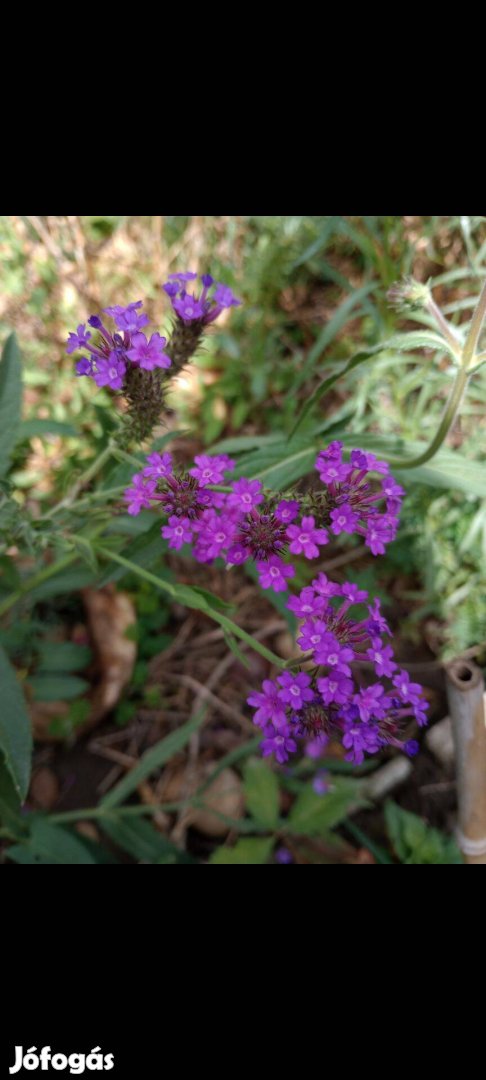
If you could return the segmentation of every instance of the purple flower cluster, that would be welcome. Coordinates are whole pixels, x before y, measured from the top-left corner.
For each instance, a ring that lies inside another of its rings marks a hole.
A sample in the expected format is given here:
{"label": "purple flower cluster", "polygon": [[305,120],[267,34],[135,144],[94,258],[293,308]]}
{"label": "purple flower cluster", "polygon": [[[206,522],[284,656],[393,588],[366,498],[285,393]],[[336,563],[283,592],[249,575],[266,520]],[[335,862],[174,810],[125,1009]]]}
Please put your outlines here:
{"label": "purple flower cluster", "polygon": [[176,314],[184,323],[199,322],[203,325],[207,325],[213,322],[224,309],[234,306],[238,306],[242,303],[234,295],[230,287],[220,283],[216,283],[210,274],[205,274],[200,277],[202,288],[199,295],[187,291],[188,287],[197,288],[188,284],[197,280],[198,276],[195,272],[186,272],[169,274],[169,279],[162,287],[171,300],[172,305]]}
{"label": "purple flower cluster", "polygon": [[[377,459],[374,454],[352,449],[349,464],[342,461],[342,443],[335,441],[319,454],[315,466],[322,482],[327,489],[326,522],[331,532],[336,536],[343,532],[362,536],[373,555],[383,554],[388,543],[395,538],[398,525],[398,516],[404,491],[389,474],[389,464]],[[382,479],[377,490],[370,484],[369,473],[381,473]],[[384,502],[385,510],[376,505]]]}
{"label": "purple flower cluster", "polygon": [[149,371],[159,368],[170,368],[171,360],[164,350],[166,339],[156,332],[148,338],[142,328],[146,327],[149,321],[147,315],[139,311],[142,306],[141,300],[124,307],[118,305],[104,309],[104,313],[114,321],[116,329],[110,330],[98,315],[91,315],[87,323],[98,335],[94,338],[84,324],[79,325],[76,332],[69,333],[66,349],[69,354],[79,350],[84,350],[89,354],[76,362],[76,375],[92,377],[99,387],[106,386],[113,390],[123,390],[127,371],[130,366]]}
{"label": "purple flower cluster", "polygon": [[[352,451],[350,464],[342,463],[342,444],[333,443],[318,455],[316,466],[327,489],[295,498],[267,497],[260,480],[243,478],[233,481],[229,490],[216,492],[205,489],[224,484],[224,474],[234,468],[234,463],[225,455],[198,455],[189,473],[180,478],[173,475],[171,455],[150,455],[146,468],[133,479],[133,486],[126,494],[132,514],[149,505],[151,499],[159,502],[169,515],[187,517],[191,522],[194,558],[201,563],[211,563],[218,557],[224,558],[228,566],[240,565],[251,559],[256,563],[261,588],[285,593],[290,579],[295,576],[295,567],[284,558],[288,554],[311,560],[318,558],[321,550],[329,541],[329,533],[354,532],[363,537],[375,555],[384,551],[384,544],[395,536],[402,490],[387,473],[388,465],[358,450]],[[367,477],[371,471],[383,474],[384,480],[375,491]],[[382,672],[387,675],[389,665],[385,654],[382,658]],[[386,512],[380,512],[375,504],[385,498]],[[160,492],[151,482],[164,479],[164,488]],[[179,542],[167,532],[163,535],[171,540],[171,547]],[[322,628],[316,627],[313,633],[314,638]]]}
{"label": "purple flower cluster", "polygon": [[[413,717],[420,726],[427,723],[426,713],[428,706],[420,685],[410,681],[408,673],[400,669],[394,660],[392,647],[383,641],[383,636],[390,636],[390,630],[381,612],[379,600],[368,603],[368,593],[350,582],[339,586],[321,573],[299,594],[290,598],[286,606],[302,620],[298,643],[311,670],[285,671],[274,681],[264,680],[261,692],[253,692],[246,701],[255,709],[254,723],[263,730],[262,752],[264,756],[273,754],[281,765],[297,750],[297,739],[305,739],[308,756],[319,757],[330,738],[339,738],[346,751],[345,759],[360,765],[366,754],[378,753],[384,746],[394,746],[413,756],[419,748],[415,740],[403,741],[402,732],[406,721]],[[362,686],[352,668],[354,662],[368,660],[378,680]],[[367,615],[354,611],[357,605],[366,605]]]}

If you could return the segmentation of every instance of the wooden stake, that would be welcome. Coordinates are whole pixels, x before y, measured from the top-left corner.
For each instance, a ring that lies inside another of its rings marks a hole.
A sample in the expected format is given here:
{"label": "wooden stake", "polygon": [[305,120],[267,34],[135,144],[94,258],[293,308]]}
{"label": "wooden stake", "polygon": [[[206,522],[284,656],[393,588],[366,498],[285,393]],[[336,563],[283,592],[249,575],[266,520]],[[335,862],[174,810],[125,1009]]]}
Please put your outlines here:
{"label": "wooden stake", "polygon": [[457,839],[467,864],[486,864],[486,723],[484,697],[484,681],[480,669],[470,660],[456,660],[446,667],[446,687],[455,746],[458,800],[458,822]]}

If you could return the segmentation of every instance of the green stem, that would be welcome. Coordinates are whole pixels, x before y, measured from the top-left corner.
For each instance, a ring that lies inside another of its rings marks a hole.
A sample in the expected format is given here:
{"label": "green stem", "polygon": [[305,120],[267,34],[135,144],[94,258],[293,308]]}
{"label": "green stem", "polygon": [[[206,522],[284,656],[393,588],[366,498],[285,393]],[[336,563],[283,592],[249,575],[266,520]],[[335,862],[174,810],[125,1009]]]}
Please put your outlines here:
{"label": "green stem", "polygon": [[460,354],[461,344],[449,323],[440,308],[431,296],[426,308],[435,320],[440,330],[455,352]]}
{"label": "green stem", "polygon": [[464,347],[462,359],[462,364],[467,371],[475,352],[483,326],[486,315],[486,281],[485,281],[474,312],[469,332]]}
{"label": "green stem", "polygon": [[43,515],[43,519],[49,519],[61,511],[72,506],[81,490],[90,483],[90,482],[112,455],[114,448],[111,442],[98,456],[92,463],[90,467],[82,474],[65,497],[57,504],[47,514]]}
{"label": "green stem", "polygon": [[117,553],[99,544],[94,544],[94,550],[108,559],[117,562],[131,572],[137,575],[167,594],[174,600],[202,611],[229,632],[243,641],[273,664],[283,669],[286,665],[283,660],[255,639],[226,616],[207,605],[203,607],[200,603],[192,605],[187,597],[190,587],[183,586],[184,594],[182,594],[182,589],[172,585]]}
{"label": "green stem", "polygon": [[458,371],[438,429],[432,442],[424,452],[415,458],[406,460],[402,459],[393,459],[387,455],[387,460],[394,469],[408,469],[417,467],[424,464],[434,456],[445,440],[457,414],[470,376],[469,372],[462,365]]}
{"label": "green stem", "polygon": [[45,568],[37,574],[27,580],[22,587],[4,600],[0,605],[0,616],[6,612],[20,599],[41,584],[74,562],[79,556],[77,551],[52,564]]}

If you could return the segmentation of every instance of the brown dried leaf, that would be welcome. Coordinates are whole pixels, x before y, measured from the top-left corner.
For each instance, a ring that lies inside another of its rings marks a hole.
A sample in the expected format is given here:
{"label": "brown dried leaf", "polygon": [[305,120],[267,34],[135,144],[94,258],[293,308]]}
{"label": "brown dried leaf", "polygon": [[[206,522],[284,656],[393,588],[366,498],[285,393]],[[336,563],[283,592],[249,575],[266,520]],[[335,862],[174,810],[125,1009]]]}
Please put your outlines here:
{"label": "brown dried leaf", "polygon": [[[93,668],[95,672],[93,687],[87,696],[91,707],[87,719],[75,729],[76,737],[94,728],[108,712],[114,708],[132,677],[137,651],[136,643],[125,636],[126,630],[137,621],[135,611],[129,596],[110,585],[98,590],[86,589],[81,592],[87,616],[90,642],[93,646],[94,656]],[[34,736],[37,741],[57,742],[63,739],[63,735],[53,735],[49,730],[53,720],[68,717],[70,705],[63,701],[44,703],[31,703],[30,707]]]}

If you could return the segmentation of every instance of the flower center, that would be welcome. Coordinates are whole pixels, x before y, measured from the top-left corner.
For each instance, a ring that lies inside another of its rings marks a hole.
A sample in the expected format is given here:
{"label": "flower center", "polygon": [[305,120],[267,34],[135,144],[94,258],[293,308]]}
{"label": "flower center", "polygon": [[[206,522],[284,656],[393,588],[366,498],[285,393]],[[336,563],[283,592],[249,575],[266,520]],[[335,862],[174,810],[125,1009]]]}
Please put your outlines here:
{"label": "flower center", "polygon": [[275,578],[280,575],[280,572],[278,568],[273,566],[274,567],[271,567],[269,572],[271,577]]}
{"label": "flower center", "polygon": [[226,540],[226,536],[224,533],[220,532],[216,534],[216,541],[221,544]]}
{"label": "flower center", "polygon": [[330,654],[327,661],[328,665],[334,666],[338,661],[338,658],[337,654]]}
{"label": "flower center", "polygon": [[300,689],[298,686],[294,685],[290,687],[290,692],[294,697],[300,696]]}

